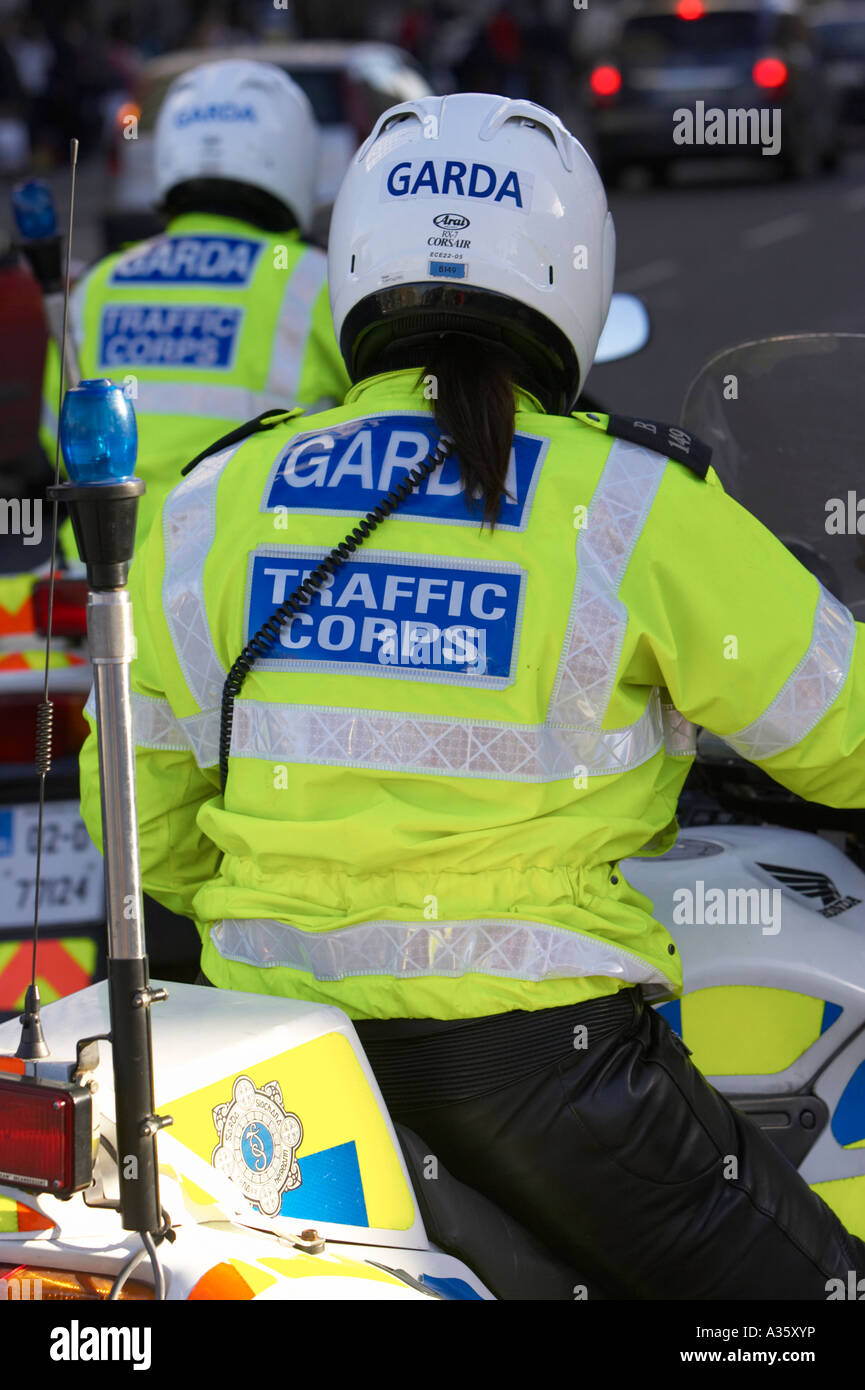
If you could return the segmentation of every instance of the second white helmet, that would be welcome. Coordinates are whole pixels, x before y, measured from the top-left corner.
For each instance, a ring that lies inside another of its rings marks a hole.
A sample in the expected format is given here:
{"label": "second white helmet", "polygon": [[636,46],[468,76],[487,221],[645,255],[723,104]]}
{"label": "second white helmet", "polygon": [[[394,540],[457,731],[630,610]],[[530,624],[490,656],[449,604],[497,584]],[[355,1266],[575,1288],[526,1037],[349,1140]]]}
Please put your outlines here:
{"label": "second white helmet", "polygon": [[161,199],[180,184],[199,179],[232,180],[263,190],[288,207],[301,230],[308,228],[313,213],[318,161],[319,133],[309,100],[299,86],[276,65],[247,60],[229,60],[204,64],[186,71],[172,83],[159,110],[155,131],[155,169],[157,192]]}
{"label": "second white helmet", "polygon": [[568,409],[585,382],[609,308],[615,267],[615,233],[602,181],[587,152],[556,116],[533,102],[466,93],[402,103],[385,112],[349,167],[335,203],[329,242],[329,282],[335,330],[350,373],[356,380],[390,342],[461,329],[483,339],[498,340],[532,361],[535,379],[544,378],[556,410]]}

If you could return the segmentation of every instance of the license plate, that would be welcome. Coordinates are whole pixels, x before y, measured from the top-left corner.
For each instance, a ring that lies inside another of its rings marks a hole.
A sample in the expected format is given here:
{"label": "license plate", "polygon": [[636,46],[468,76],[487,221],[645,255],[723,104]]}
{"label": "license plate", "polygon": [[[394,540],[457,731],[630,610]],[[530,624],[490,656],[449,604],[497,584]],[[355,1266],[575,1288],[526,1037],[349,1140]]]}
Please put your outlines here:
{"label": "license plate", "polygon": [[[90,840],[76,801],[46,802],[44,811],[39,920],[46,927],[102,921],[104,917],[104,885],[102,857]],[[32,925],[34,909],[38,815],[38,804],[33,803],[0,808],[0,931]]]}

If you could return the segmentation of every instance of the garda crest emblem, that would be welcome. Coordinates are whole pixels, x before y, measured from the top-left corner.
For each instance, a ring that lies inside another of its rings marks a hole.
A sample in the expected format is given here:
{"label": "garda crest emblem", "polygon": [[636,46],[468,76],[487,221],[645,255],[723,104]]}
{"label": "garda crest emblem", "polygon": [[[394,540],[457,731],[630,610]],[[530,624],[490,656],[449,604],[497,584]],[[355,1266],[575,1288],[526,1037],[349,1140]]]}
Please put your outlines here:
{"label": "garda crest emblem", "polygon": [[273,1217],[279,1213],[283,1191],[300,1187],[302,1179],[295,1155],[303,1137],[303,1127],[298,1116],[285,1110],[280,1086],[277,1081],[268,1082],[259,1090],[247,1076],[240,1076],[234,1080],[232,1102],[216,1106],[211,1113],[220,1141],[212,1155],[212,1165],[239,1186],[247,1199],[257,1205],[263,1214]]}

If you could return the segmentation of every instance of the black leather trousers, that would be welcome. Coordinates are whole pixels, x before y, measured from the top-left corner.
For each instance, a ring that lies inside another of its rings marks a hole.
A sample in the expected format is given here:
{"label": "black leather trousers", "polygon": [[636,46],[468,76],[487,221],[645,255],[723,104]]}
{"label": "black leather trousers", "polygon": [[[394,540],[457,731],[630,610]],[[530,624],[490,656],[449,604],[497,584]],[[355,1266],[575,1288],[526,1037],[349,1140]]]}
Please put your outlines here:
{"label": "black leather trousers", "polygon": [[712,1088],[692,1064],[687,1049],[660,1014],[644,1003],[637,987],[570,1008],[451,1023],[396,1021],[355,1024],[394,1120],[415,1132],[454,1177],[489,1198],[573,1269],[575,1287],[582,1281],[588,1298],[740,1300],[826,1300],[828,1279],[865,1276],[865,1244],[851,1235],[762,1132]]}

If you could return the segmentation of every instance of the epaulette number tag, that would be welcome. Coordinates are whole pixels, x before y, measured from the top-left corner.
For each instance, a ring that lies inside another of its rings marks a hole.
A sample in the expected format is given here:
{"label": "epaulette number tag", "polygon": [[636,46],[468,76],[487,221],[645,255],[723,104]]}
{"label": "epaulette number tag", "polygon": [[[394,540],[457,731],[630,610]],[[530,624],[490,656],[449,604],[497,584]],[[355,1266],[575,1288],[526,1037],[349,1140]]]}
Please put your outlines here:
{"label": "epaulette number tag", "polygon": [[634,443],[641,443],[687,466],[701,477],[705,478],[711,461],[711,448],[697,438],[681,428],[656,421],[644,420],[630,417],[610,415],[607,433]]}

